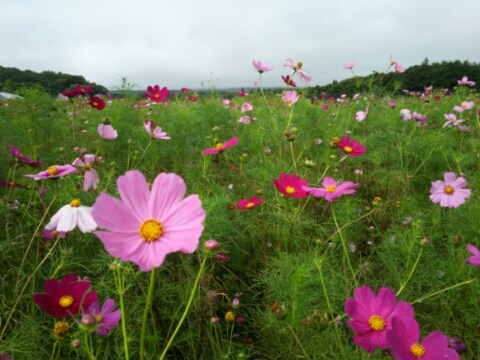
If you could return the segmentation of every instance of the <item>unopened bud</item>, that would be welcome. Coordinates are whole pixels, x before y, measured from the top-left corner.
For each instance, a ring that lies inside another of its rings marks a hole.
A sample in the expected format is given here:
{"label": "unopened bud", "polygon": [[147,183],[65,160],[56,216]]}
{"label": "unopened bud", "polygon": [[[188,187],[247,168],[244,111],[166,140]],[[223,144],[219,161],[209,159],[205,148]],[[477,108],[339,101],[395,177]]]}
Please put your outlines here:
{"label": "unopened bud", "polygon": [[81,345],[81,340],[77,339],[76,339],[72,341],[72,347],[76,349],[80,347]]}
{"label": "unopened bud", "polygon": [[204,244],[204,248],[208,251],[212,252],[217,250],[219,246],[219,243],[215,240],[206,240]]}
{"label": "unopened bud", "polygon": [[430,245],[430,241],[428,237],[423,238],[425,239],[420,240],[420,245],[422,246],[426,246]]}

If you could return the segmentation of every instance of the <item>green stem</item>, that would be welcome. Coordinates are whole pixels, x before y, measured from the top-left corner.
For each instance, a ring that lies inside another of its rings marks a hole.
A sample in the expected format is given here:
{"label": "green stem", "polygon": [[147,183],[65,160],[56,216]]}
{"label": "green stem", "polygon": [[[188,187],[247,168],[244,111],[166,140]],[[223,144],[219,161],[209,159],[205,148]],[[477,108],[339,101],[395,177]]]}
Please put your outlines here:
{"label": "green stem", "polygon": [[166,354],[172,343],[182,324],[185,319],[188,312],[193,301],[194,295],[202,274],[205,267],[206,261],[208,259],[208,255],[205,254],[205,256],[203,260],[192,290],[190,297],[188,301],[187,306],[174,332],[166,346],[159,359],[159,360],[163,360],[165,358]]}
{"label": "green stem", "polygon": [[89,359],[92,360],[94,359],[90,349],[88,334],[88,331],[84,331],[84,340],[87,354]]}
{"label": "green stem", "polygon": [[152,298],[153,289],[154,281],[155,268],[152,268],[150,276],[150,281],[146,303],[143,316],[142,328],[140,344],[140,359],[142,360],[144,357],[144,338],[146,326],[146,323],[148,312]]}
{"label": "green stem", "polygon": [[115,259],[115,271],[119,273],[117,274],[114,273],[115,282],[117,290],[119,296],[121,313],[121,323],[124,342],[125,360],[129,360],[128,344],[128,340],[126,328],[125,309],[123,296],[124,294],[123,277],[120,273],[119,268],[119,264],[118,259]]}
{"label": "green stem", "polygon": [[292,333],[293,336],[300,347],[306,358],[310,360],[310,356],[309,358],[308,354],[305,349],[302,345],[295,333],[293,329],[290,324],[287,324],[287,325]]}
{"label": "green stem", "polygon": [[423,248],[420,248],[420,251],[418,255],[415,263],[412,268],[408,277],[404,283],[401,286],[396,295],[399,296],[399,295],[404,289],[411,278],[416,268],[422,254],[423,250]]}
{"label": "green stem", "polygon": [[460,283],[457,284],[435,292],[418,299],[410,303],[412,304],[419,303],[431,297],[441,293],[455,288],[463,285],[471,283],[477,279],[475,277],[474,279],[468,280],[464,282]]}

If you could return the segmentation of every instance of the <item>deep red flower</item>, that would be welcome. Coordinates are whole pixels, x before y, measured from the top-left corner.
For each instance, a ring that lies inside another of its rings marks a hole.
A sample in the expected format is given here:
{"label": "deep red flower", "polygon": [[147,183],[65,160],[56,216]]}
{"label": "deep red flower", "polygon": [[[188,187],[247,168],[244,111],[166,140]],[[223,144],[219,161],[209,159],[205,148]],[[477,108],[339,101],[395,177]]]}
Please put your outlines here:
{"label": "deep red flower", "polygon": [[218,252],[216,256],[215,255],[216,260],[220,261],[221,262],[228,261],[229,259],[229,257],[222,252]]}
{"label": "deep red flower", "polygon": [[296,85],[293,81],[293,79],[291,79],[289,75],[285,76],[287,77],[281,76],[284,82],[288,85],[294,87],[296,87]]}
{"label": "deep red flower", "polygon": [[103,110],[105,107],[105,102],[99,97],[95,96],[91,96],[89,100],[89,104],[94,108],[95,108],[98,110]]}
{"label": "deep red flower", "polygon": [[197,102],[197,98],[193,96],[189,96],[188,99],[193,102]]}
{"label": "deep red flower", "polygon": [[264,200],[255,196],[254,196],[247,200],[243,199],[238,202],[235,203],[235,206],[236,204],[238,210],[247,210],[252,209],[255,207],[256,207],[261,204]]}
{"label": "deep red flower", "polygon": [[167,100],[170,93],[170,91],[165,87],[164,86],[161,90],[159,86],[160,85],[155,85],[154,87],[148,86],[147,90],[148,91],[143,94],[151,100],[158,102],[161,102]]}
{"label": "deep red flower", "polygon": [[327,104],[323,105],[322,108],[323,110],[327,110],[329,107],[329,105]]}
{"label": "deep red flower", "polygon": [[33,294],[33,301],[42,308],[45,312],[58,318],[69,318],[73,315],[78,315],[81,313],[80,308],[87,310],[90,305],[97,299],[97,291],[87,292],[91,284],[86,280],[81,280],[75,274],[64,275],[60,283],[57,279],[50,279],[46,280],[44,286],[45,294]]}
{"label": "deep red flower", "polygon": [[63,91],[61,94],[69,98],[70,99],[78,95],[78,94],[71,90],[65,90],[67,91]]}
{"label": "deep red flower", "polygon": [[312,105],[318,106],[319,104],[317,101],[313,100],[311,102]]}
{"label": "deep red flower", "polygon": [[182,90],[181,91],[184,93],[186,93],[190,91],[188,88],[184,87],[180,89]]}
{"label": "deep red flower", "polygon": [[351,156],[360,156],[365,155],[365,153],[366,147],[361,145],[360,144],[357,140],[350,140],[349,136],[347,135],[343,137],[342,138],[337,146],[348,155]]}
{"label": "deep red flower", "polygon": [[8,182],[4,180],[0,179],[0,187],[4,187],[2,186],[13,188],[25,188],[25,186],[18,184],[14,183],[14,181],[12,180],[8,181]]}
{"label": "deep red flower", "polygon": [[279,179],[271,179],[277,189],[283,194],[290,197],[297,198],[301,198],[309,196],[309,194],[307,191],[303,190],[303,186],[309,185],[306,179],[300,179],[296,174],[292,174],[288,175],[284,173],[281,173]]}
{"label": "deep red flower", "polygon": [[[71,91],[77,95],[86,95],[92,92],[93,88],[91,85],[85,87],[80,85],[76,85]],[[67,96],[66,94],[65,96]]]}

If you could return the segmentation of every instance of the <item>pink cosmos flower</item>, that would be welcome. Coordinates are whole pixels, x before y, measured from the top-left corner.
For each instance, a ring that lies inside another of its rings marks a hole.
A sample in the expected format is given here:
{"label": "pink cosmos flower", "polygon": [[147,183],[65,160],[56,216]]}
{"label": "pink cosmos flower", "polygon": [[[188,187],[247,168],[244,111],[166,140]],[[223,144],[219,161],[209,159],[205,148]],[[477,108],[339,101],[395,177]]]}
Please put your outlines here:
{"label": "pink cosmos flower", "polygon": [[464,76],[461,80],[458,80],[458,84],[461,85],[475,86],[476,83],[473,81],[468,81],[468,77]]}
{"label": "pink cosmos flower", "polygon": [[299,98],[296,93],[296,91],[286,91],[284,97],[283,95],[282,99],[286,105],[290,107],[295,103],[297,102]]}
{"label": "pink cosmos flower", "polygon": [[285,76],[281,76],[283,80],[287,85],[292,87],[296,87],[296,85],[293,81],[293,78],[292,80],[288,74],[285,78]]}
{"label": "pink cosmos flower", "polygon": [[460,360],[460,357],[454,349],[449,347],[449,342],[448,337],[441,332],[437,331],[430,333],[420,344],[420,329],[418,323],[413,317],[407,316],[397,316],[392,319],[392,327],[387,333],[387,340],[388,346],[392,346],[391,353],[395,359],[408,360],[437,360],[441,359],[454,360]]}
{"label": "pink cosmos flower", "polygon": [[236,204],[238,210],[247,210],[252,209],[255,207],[256,207],[261,204],[264,200],[255,196],[254,196],[247,200],[243,199],[238,202],[235,203],[235,206]]}
{"label": "pink cosmos flower", "polygon": [[394,66],[393,67],[392,71],[394,72],[401,73],[405,72],[405,68],[404,68],[400,65],[396,63],[392,65]]}
{"label": "pink cosmos flower", "polygon": [[152,138],[164,140],[168,140],[172,139],[167,135],[167,133],[162,131],[162,128],[156,126],[152,133],[151,129],[152,125],[154,125],[152,121],[148,120],[147,119],[144,123],[144,127],[146,131]]}
{"label": "pink cosmos flower", "polygon": [[246,97],[248,94],[242,90],[239,90],[239,95],[243,97]]}
{"label": "pink cosmos flower", "polygon": [[440,203],[440,206],[445,207],[451,207],[456,208],[465,202],[465,199],[469,198],[471,194],[471,189],[462,189],[468,184],[466,180],[462,177],[456,178],[456,174],[452,172],[448,172],[444,174],[445,182],[441,181],[432,182],[432,187],[430,190],[430,198],[432,202],[436,204]]}
{"label": "pink cosmos flower", "polygon": [[257,86],[258,86],[259,82],[258,84],[258,81],[254,81],[254,85]]}
{"label": "pink cosmos flower", "polygon": [[308,185],[307,179],[300,179],[296,174],[292,174],[288,175],[284,173],[281,173],[279,179],[271,179],[277,189],[283,194],[290,197],[297,198],[303,198],[309,196],[308,192],[303,189],[303,187]]}
{"label": "pink cosmos flower", "polygon": [[117,138],[118,135],[117,130],[116,130],[110,125],[99,124],[97,131],[101,138],[102,138],[106,140],[112,140],[116,138]]}
{"label": "pink cosmos flower", "polygon": [[250,117],[248,116],[242,116],[239,120],[240,123],[249,124],[250,122]]}
{"label": "pink cosmos flower", "polygon": [[99,178],[98,174],[95,169],[91,168],[91,164],[95,161],[95,154],[84,155],[84,162],[80,158],[76,158],[72,165],[79,167],[83,167],[85,171],[84,176],[84,191],[87,191],[92,188],[96,189],[99,182]]}
{"label": "pink cosmos flower", "polygon": [[426,117],[423,115],[419,113],[415,112],[412,114],[412,118],[420,122],[427,124]]}
{"label": "pink cosmos flower", "polygon": [[364,120],[367,117],[368,113],[368,106],[365,111],[358,111],[356,114],[355,119],[360,122]]}
{"label": "pink cosmos flower", "polygon": [[91,107],[95,108],[98,110],[102,110],[105,108],[105,104],[104,100],[96,96],[91,96],[89,99],[89,103]]}
{"label": "pink cosmos flower", "polygon": [[26,156],[21,152],[21,150],[14,145],[10,146],[10,151],[12,155],[13,156],[22,162],[30,166],[35,167],[43,166],[44,162],[37,161],[39,162],[37,162]]}
{"label": "pink cosmos flower", "polygon": [[266,63],[261,63],[261,61],[258,61],[252,60],[252,64],[256,70],[260,73],[266,72],[270,71],[274,69],[273,67]]}
{"label": "pink cosmos flower", "polygon": [[464,110],[468,110],[473,108],[474,104],[474,102],[466,102],[466,101],[461,103],[461,106],[454,106],[453,110],[459,112],[463,112]]}
{"label": "pink cosmos flower", "polygon": [[361,156],[365,155],[365,153],[366,147],[361,145],[360,144],[357,140],[350,140],[349,136],[345,135],[340,141],[338,145],[338,148],[345,152],[347,155],[352,156]]}
{"label": "pink cosmos flower", "polygon": [[66,233],[62,231],[57,231],[56,228],[54,228],[51,230],[44,229],[42,232],[42,237],[46,239],[51,239],[56,237],[59,238],[64,238],[66,235]]}
{"label": "pink cosmos flower", "polygon": [[293,60],[289,58],[285,60],[287,61],[287,63],[283,65],[286,67],[289,67],[295,70],[295,72],[299,79],[304,81],[307,82],[311,80],[313,78],[301,69],[302,65],[303,65],[302,62],[298,62],[297,64],[294,64]]}
{"label": "pink cosmos flower", "polygon": [[330,107],[328,106],[330,105],[326,104],[322,106],[322,110],[326,110]]}
{"label": "pink cosmos flower", "polygon": [[356,62],[350,62],[343,65],[344,70],[345,69],[352,69],[354,67],[355,63]]}
{"label": "pink cosmos flower", "polygon": [[425,94],[428,95],[430,91],[434,90],[433,89],[433,86],[432,85],[430,86],[425,88]]}
{"label": "pink cosmos flower", "polygon": [[401,117],[402,115],[402,120],[406,122],[407,121],[411,119],[412,117],[412,116],[409,109],[402,109],[400,112]]}
{"label": "pink cosmos flower", "polygon": [[226,149],[235,145],[238,143],[238,139],[235,135],[230,140],[223,144],[222,143],[218,143],[215,148],[210,148],[203,150],[201,154],[204,155],[211,154],[220,153],[226,150]]}
{"label": "pink cosmos flower", "polygon": [[115,327],[118,323],[121,317],[121,310],[114,311],[116,305],[114,299],[107,299],[103,305],[101,310],[97,298],[89,307],[85,314],[89,314],[94,316],[97,322],[98,328],[93,332],[99,335],[107,336],[109,331]]}
{"label": "pink cosmos flower", "polygon": [[39,180],[51,178],[56,178],[60,177],[65,176],[72,173],[78,173],[77,169],[71,165],[67,164],[68,165],[55,165],[51,166],[45,171],[43,171],[35,175],[36,174],[28,174],[24,175],[24,176],[32,178],[35,180]]}
{"label": "pink cosmos flower", "polygon": [[354,95],[353,100],[357,100],[361,98],[362,96],[358,93]]}
{"label": "pink cosmos flower", "polygon": [[60,283],[57,279],[49,279],[45,281],[44,286],[45,294],[33,294],[33,301],[43,309],[47,314],[52,315],[58,318],[69,318],[73,315],[79,315],[81,308],[88,308],[97,298],[97,291],[88,292],[91,284],[85,280],[79,280],[75,274],[64,275]]}
{"label": "pink cosmos flower", "polygon": [[444,114],[444,116],[448,121],[442,126],[445,127],[451,124],[454,126],[457,126],[465,120],[459,119],[457,120],[455,115],[453,114]]}
{"label": "pink cosmos flower", "polygon": [[345,182],[340,185],[333,179],[329,177],[325,177],[322,184],[325,188],[314,188],[305,186],[301,187],[311,195],[317,198],[324,196],[327,201],[331,202],[336,199],[339,198],[344,194],[354,194],[357,192],[352,188],[358,188],[362,185],[351,182]]}
{"label": "pink cosmos flower", "polygon": [[188,99],[192,102],[197,102],[197,98],[194,96],[188,96]]}
{"label": "pink cosmos flower", "polygon": [[249,103],[248,102],[244,102],[241,107],[241,111],[242,113],[244,112],[251,111],[253,110],[253,106]]}
{"label": "pink cosmos flower", "polygon": [[184,93],[188,93],[190,90],[188,88],[184,87],[180,89],[182,90],[181,91]]}
{"label": "pink cosmos flower", "polygon": [[202,208],[198,195],[190,195],[184,199],[186,184],[180,176],[172,173],[160,173],[155,179],[150,189],[146,179],[141,172],[136,170],[128,172],[117,180],[118,191],[123,201],[102,192],[95,202],[92,208],[92,216],[101,228],[108,230],[93,232],[104,244],[106,250],[111,256],[119,258],[123,261],[132,261],[139,266],[141,271],[148,271],[162,264],[167,254],[179,251],[190,254],[196,250],[204,227],[202,223],[205,218],[205,212]]}
{"label": "pink cosmos flower", "polygon": [[474,245],[468,244],[467,247],[468,251],[474,256],[469,257],[466,261],[467,264],[470,264],[476,266],[480,266],[480,250],[477,249]]}
{"label": "pink cosmos flower", "polygon": [[388,104],[390,108],[395,109],[397,105],[397,102],[395,101],[393,101]]}
{"label": "pink cosmos flower", "polygon": [[356,334],[353,339],[355,343],[360,347],[371,353],[378,347],[383,348],[389,346],[387,342],[387,332],[392,329],[392,318],[403,315],[412,318],[414,317],[413,307],[404,300],[396,304],[396,295],[391,289],[383,287],[379,291],[377,297],[370,287],[365,285],[358,288],[354,291],[354,299],[347,299],[345,302],[345,310],[352,320],[346,322]]}
{"label": "pink cosmos flower", "polygon": [[83,233],[91,232],[97,228],[97,224],[92,217],[91,213],[92,209],[91,207],[81,206],[81,203],[79,199],[74,199],[68,204],[59,209],[57,213],[51,218],[49,223],[45,227],[46,230],[50,230],[55,229],[60,232],[68,232],[73,230],[77,225]]}
{"label": "pink cosmos flower", "polygon": [[159,86],[160,85],[155,85],[153,88],[150,86],[147,87],[147,91],[143,94],[148,98],[153,101],[160,102],[165,101],[167,100],[170,93],[170,91],[165,87],[164,86],[161,90]]}

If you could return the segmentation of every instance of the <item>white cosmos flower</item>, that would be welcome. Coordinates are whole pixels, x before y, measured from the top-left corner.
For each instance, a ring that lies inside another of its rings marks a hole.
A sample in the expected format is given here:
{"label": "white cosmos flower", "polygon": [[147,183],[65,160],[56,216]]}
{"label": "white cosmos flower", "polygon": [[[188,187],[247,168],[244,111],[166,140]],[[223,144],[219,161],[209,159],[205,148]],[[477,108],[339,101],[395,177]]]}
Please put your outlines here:
{"label": "white cosmos flower", "polygon": [[91,215],[91,207],[81,206],[79,199],[74,199],[69,204],[64,206],[51,218],[50,222],[46,225],[45,229],[50,230],[56,228],[57,231],[68,232],[72,230],[77,226],[83,233],[91,232],[97,228],[97,224],[96,223]]}

